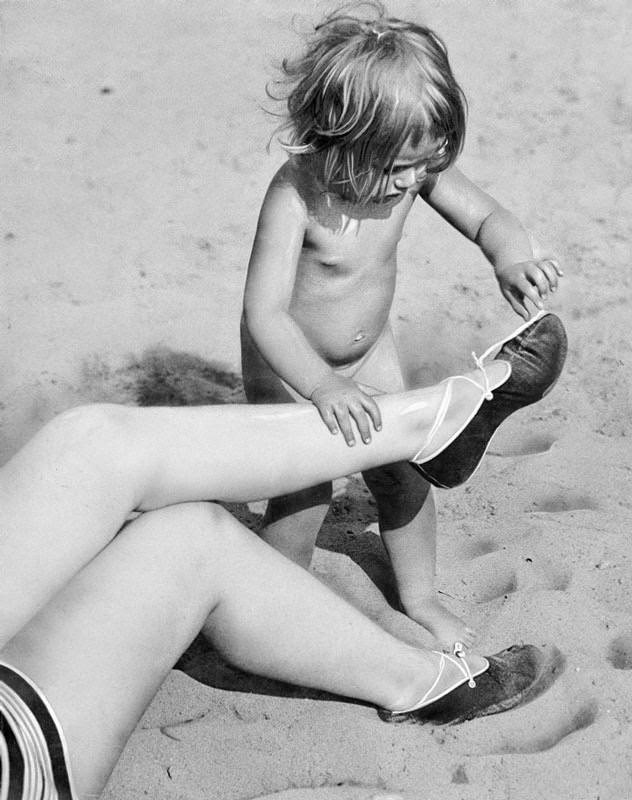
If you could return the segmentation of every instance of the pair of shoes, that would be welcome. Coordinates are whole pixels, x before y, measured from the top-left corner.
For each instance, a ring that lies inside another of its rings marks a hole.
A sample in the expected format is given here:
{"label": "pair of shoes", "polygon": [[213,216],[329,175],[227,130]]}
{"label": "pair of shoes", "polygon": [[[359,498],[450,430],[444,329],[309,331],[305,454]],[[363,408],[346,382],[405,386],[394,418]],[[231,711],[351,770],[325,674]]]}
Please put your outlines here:
{"label": "pair of shoes", "polygon": [[540,696],[554,684],[565,668],[565,658],[558,648],[551,646],[536,647],[530,644],[512,646],[494,655],[486,657],[490,667],[477,677],[476,686],[473,690],[466,683],[466,679],[458,680],[452,690],[441,692],[431,700],[426,701],[424,705],[405,712],[393,712],[382,709],[377,710],[381,720],[388,723],[429,724],[443,725],[460,723],[477,718],[500,713],[525,705]]}
{"label": "pair of shoes", "polygon": [[[440,488],[451,488],[463,484],[474,474],[487,450],[494,432],[505,419],[516,411],[540,400],[550,391],[561,373],[567,353],[567,336],[561,320],[552,313],[541,311],[506,338],[488,348],[480,358],[473,354],[476,365],[481,369],[482,384],[463,376],[447,379],[447,386],[435,422],[424,446],[411,461],[427,481]],[[465,421],[446,441],[436,442],[449,407],[455,382],[460,379],[469,381],[481,390],[481,398]],[[495,386],[490,386],[484,369],[486,359],[497,350],[495,359],[505,362],[509,367],[507,376]]]}
{"label": "pair of shoes", "polygon": [[462,644],[458,642],[454,644],[453,655],[449,655],[443,652],[437,651],[431,651],[440,656],[437,678],[418,703],[407,709],[397,712],[392,712],[393,716],[406,715],[424,708],[434,703],[466,682],[470,688],[476,688],[476,683],[474,679],[486,671],[489,667],[489,662],[484,658],[484,665],[473,673],[470,668],[465,655],[465,651]]}

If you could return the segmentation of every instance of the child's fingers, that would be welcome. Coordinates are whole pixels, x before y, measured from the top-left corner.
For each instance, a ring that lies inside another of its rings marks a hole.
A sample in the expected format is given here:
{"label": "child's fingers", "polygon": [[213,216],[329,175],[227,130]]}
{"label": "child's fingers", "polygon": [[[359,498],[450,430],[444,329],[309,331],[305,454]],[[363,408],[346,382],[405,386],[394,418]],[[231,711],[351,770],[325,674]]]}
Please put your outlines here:
{"label": "child's fingers", "polygon": [[532,283],[527,277],[523,277],[518,282],[515,288],[520,297],[522,305],[529,314],[525,301],[528,300],[538,309],[542,309],[543,305],[539,288],[537,283]]}
{"label": "child's fingers", "polygon": [[[548,296],[549,288],[549,283],[548,276],[539,264],[532,264],[525,274],[532,287],[537,288],[537,299],[540,301]],[[540,303],[540,309],[542,306]]]}
{"label": "child's fingers", "polygon": [[545,263],[551,266],[559,277],[563,277],[564,273],[560,265],[559,260],[554,254],[548,253],[541,253],[536,257],[536,261],[540,266]]}
{"label": "child's fingers", "polygon": [[[375,431],[380,431],[382,427],[381,413],[379,407],[375,401],[374,398],[369,395],[363,395],[363,407],[373,424]],[[369,437],[368,441],[370,441],[370,431],[369,433]],[[365,443],[368,439],[364,439]]]}
{"label": "child's fingers", "polygon": [[328,406],[320,406],[316,406],[323,421],[332,434],[338,434],[339,430],[334,413],[332,408]]}
{"label": "child's fingers", "polygon": [[351,414],[355,422],[362,441],[366,444],[370,443],[371,439],[371,428],[370,423],[371,419],[365,410],[362,406],[357,407],[355,406],[350,408]]}
{"label": "child's fingers", "polygon": [[351,418],[348,406],[342,404],[334,407],[334,411],[339,428],[348,446],[355,446],[356,441],[351,422]]}
{"label": "child's fingers", "polygon": [[508,302],[513,310],[521,317],[526,320],[528,320],[530,316],[528,309],[526,307],[512,292],[504,290],[503,294],[505,298]]}
{"label": "child's fingers", "polygon": [[545,275],[548,281],[551,291],[555,292],[558,286],[558,275],[563,274],[559,270],[559,266],[557,269],[553,260],[544,260],[537,263],[538,265]]}

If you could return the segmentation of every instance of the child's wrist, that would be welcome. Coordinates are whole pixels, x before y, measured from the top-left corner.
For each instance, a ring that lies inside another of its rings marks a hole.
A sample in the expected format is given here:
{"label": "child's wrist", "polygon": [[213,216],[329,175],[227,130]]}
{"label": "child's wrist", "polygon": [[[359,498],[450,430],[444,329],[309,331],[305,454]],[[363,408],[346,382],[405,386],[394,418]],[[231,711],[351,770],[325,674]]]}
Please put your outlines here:
{"label": "child's wrist", "polygon": [[326,384],[335,375],[330,370],[328,373],[320,377],[316,382],[312,383],[309,392],[304,395],[307,399],[311,400],[314,394],[318,391],[322,389],[324,384]]}

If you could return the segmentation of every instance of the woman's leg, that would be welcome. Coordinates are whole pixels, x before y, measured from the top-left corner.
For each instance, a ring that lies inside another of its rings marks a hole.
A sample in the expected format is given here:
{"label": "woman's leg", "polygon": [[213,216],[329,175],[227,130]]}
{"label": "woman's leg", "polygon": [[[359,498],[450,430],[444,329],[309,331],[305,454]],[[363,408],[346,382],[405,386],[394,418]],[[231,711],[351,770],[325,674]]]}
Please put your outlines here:
{"label": "woman's leg", "polygon": [[[175,661],[201,628],[233,664],[259,674],[356,697],[393,710],[408,708],[421,698],[437,677],[438,657],[393,638],[301,569],[267,546],[222,509],[211,504],[184,504],[145,514],[128,525],[117,538],[72,579],[0,652],[0,659],[22,670],[41,688],[61,722],[68,744],[79,796],[98,796],[136,723]],[[481,659],[470,657],[474,669]]]}
{"label": "woman's leg", "polygon": [[[5,576],[0,587],[0,646],[15,633],[60,587],[110,541],[133,509],[147,510],[185,501],[214,500],[242,501],[279,495],[387,462],[410,458],[420,447],[433,424],[445,387],[440,386],[379,398],[384,428],[368,445],[347,446],[341,436],[330,435],[313,406],[224,406],[181,408],[136,408],[117,406],[84,407],[64,413],[47,425],[0,471],[0,558]],[[465,380],[459,382],[444,425],[447,432],[462,422],[481,399],[480,389]],[[500,361],[486,367],[492,386],[506,378],[508,368]]]}
{"label": "woman's leg", "polygon": [[[280,405],[203,407],[189,408],[155,408],[129,409],[129,425],[138,440],[138,452],[146,457],[145,472],[152,477],[145,485],[139,508],[149,509],[176,502],[204,499],[231,501],[246,501],[273,497],[384,463],[409,459],[421,448],[435,420],[446,388],[441,384],[427,388],[376,398],[382,414],[383,430],[374,434],[371,443],[348,447],[342,436],[329,433],[313,405]],[[448,438],[452,430],[459,429],[469,413],[481,400],[481,388],[461,379],[456,386],[439,438]],[[493,387],[504,382],[508,374],[508,365],[497,361],[485,368]],[[480,370],[471,374],[480,383]]]}

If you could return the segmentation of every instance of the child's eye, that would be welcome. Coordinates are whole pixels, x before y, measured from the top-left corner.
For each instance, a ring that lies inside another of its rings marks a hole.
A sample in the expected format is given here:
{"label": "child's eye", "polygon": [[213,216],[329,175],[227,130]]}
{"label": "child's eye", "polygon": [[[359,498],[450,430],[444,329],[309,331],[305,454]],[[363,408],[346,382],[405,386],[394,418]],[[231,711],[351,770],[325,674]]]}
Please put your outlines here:
{"label": "child's eye", "polygon": [[398,165],[392,166],[394,167],[384,169],[384,173],[387,175],[397,175],[401,173],[405,172],[411,169],[418,171],[422,169],[426,166],[426,162],[424,161],[416,164]]}

